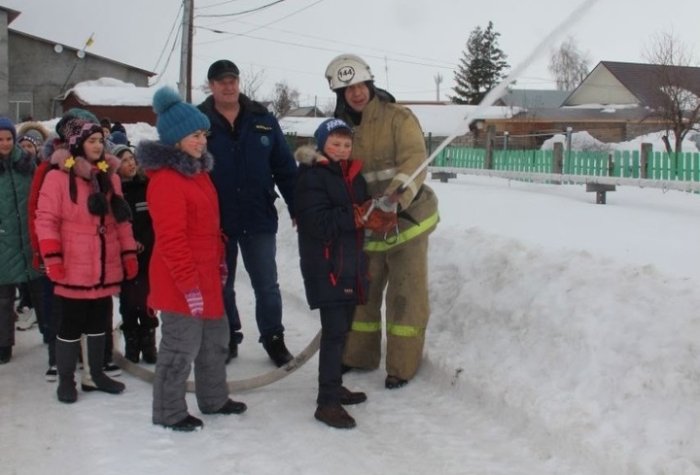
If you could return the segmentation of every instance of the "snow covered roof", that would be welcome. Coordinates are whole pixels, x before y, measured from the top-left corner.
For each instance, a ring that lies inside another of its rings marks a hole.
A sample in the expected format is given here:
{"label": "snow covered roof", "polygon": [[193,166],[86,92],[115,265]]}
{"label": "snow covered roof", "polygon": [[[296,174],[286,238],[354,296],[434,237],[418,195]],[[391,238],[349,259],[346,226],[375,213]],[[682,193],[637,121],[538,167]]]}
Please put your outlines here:
{"label": "snow covered roof", "polygon": [[131,83],[112,78],[100,78],[100,79],[81,82],[77,84],[64,94],[64,98],[72,94],[76,96],[80,102],[86,105],[101,106],[151,106],[155,88],[138,87]]}
{"label": "snow covered roof", "polygon": [[[466,116],[476,111],[478,106],[468,105],[457,105],[453,104],[447,105],[408,104],[406,105],[417,117],[425,134],[431,134],[435,136],[449,136],[457,130],[467,129],[462,125]],[[280,120],[280,124],[284,132],[294,134],[303,137],[311,137],[318,126],[325,118],[285,117]],[[520,109],[498,106],[483,108],[473,119],[502,119],[511,118]]]}

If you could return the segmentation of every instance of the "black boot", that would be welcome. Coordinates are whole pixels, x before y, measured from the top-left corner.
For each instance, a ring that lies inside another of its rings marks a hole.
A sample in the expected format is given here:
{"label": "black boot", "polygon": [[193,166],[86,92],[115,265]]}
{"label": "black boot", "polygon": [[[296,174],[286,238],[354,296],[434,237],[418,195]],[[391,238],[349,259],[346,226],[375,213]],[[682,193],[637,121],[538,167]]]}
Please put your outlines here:
{"label": "black boot", "polygon": [[273,335],[262,338],[262,343],[269,356],[277,367],[282,367],[293,359],[293,355],[288,350],[284,341],[284,336],[281,332]]}
{"label": "black boot", "polygon": [[148,328],[140,327],[140,347],[144,362],[150,364],[155,364],[157,361],[156,336],[155,328]]}
{"label": "black boot", "polygon": [[240,332],[235,332],[231,334],[228,349],[229,349],[228,354],[226,360],[227,365],[232,359],[237,358],[238,354],[238,348],[243,339],[243,334]]}
{"label": "black boot", "polygon": [[80,349],[80,342],[76,341],[70,342],[57,339],[55,345],[55,354],[59,383],[57,389],[57,397],[60,402],[69,403],[73,403],[77,401],[77,393],[74,375]]}
{"label": "black boot", "polygon": [[141,341],[140,336],[139,329],[132,329],[128,330],[123,331],[125,343],[125,347],[124,354],[125,358],[134,363],[139,363],[140,359],[141,347]]}
{"label": "black boot", "polygon": [[0,347],[0,364],[4,364],[8,363],[11,359],[12,355],[12,346],[8,346],[4,347]]}
{"label": "black boot", "polygon": [[105,334],[100,335],[90,335],[86,336],[87,344],[87,352],[89,372],[92,381],[84,381],[81,387],[85,391],[90,391],[97,390],[113,394],[118,394],[124,391],[125,385],[112,379],[105,374],[103,369],[105,345]]}

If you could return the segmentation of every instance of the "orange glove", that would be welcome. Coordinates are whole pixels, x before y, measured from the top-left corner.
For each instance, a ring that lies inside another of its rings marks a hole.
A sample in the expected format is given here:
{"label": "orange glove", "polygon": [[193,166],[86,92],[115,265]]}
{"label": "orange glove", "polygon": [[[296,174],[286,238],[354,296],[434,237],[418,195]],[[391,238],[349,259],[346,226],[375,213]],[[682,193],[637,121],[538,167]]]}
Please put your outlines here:
{"label": "orange glove", "polygon": [[354,204],[353,206],[354,222],[357,229],[363,228],[365,225],[365,221],[364,217],[373,202],[371,200],[367,200],[361,205]]}
{"label": "orange glove", "polygon": [[385,234],[397,229],[398,221],[397,215],[395,211],[392,212],[384,211],[378,207],[375,207],[370,214],[364,227],[376,233]]}

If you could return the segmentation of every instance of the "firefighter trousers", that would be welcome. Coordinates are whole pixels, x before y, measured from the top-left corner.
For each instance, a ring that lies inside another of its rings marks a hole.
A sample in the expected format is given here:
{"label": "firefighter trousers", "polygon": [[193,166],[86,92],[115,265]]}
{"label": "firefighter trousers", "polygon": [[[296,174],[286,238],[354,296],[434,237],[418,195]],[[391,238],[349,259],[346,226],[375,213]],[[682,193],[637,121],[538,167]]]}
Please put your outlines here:
{"label": "firefighter trousers", "polygon": [[343,363],[351,367],[371,370],[378,368],[381,356],[382,324],[381,308],[384,294],[386,289],[385,309],[386,313],[386,374],[410,381],[416,373],[421,362],[426,330],[429,318],[427,266],[428,235],[417,237],[394,249],[384,252],[368,252],[370,283],[367,304],[356,307],[352,327],[347,337]]}

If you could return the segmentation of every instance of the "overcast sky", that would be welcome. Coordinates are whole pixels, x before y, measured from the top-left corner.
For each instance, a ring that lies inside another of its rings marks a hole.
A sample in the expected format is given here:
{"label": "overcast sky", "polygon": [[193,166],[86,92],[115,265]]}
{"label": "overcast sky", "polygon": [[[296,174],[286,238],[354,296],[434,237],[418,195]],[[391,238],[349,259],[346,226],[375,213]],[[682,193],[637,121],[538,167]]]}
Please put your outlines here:
{"label": "overcast sky", "polygon": [[[204,83],[209,63],[220,58],[232,59],[243,71],[259,72],[264,79],[258,99],[269,96],[276,82],[285,81],[300,92],[303,105],[323,105],[333,99],[323,75],[327,64],[336,55],[347,52],[361,55],[370,63],[379,86],[387,88],[401,99],[432,100],[436,98],[436,75],[442,75],[441,99],[452,93],[453,73],[470,32],[478,25],[485,29],[490,19],[501,36],[499,42],[512,68],[523,61],[540,41],[583,0],[540,0],[533,2],[518,0],[479,1],[467,0],[238,0],[195,0],[195,34],[193,60],[193,84]],[[181,18],[180,0],[127,0],[113,1],[91,0],[0,0],[0,5],[24,12],[11,26],[19,30],[77,48],[95,31],[94,43],[87,51],[159,73],[161,84],[175,84],[178,79],[180,52],[177,44],[168,63],[167,58],[173,44],[168,35],[174,25],[176,32]],[[675,0],[671,2],[648,0],[598,0],[586,15],[566,32],[590,58],[591,67],[603,60],[643,62],[655,35],[672,32],[696,58],[700,55],[700,0]],[[546,50],[518,79],[518,87],[547,89],[554,86],[547,69],[549,54]],[[246,14],[239,13],[268,6]]]}

